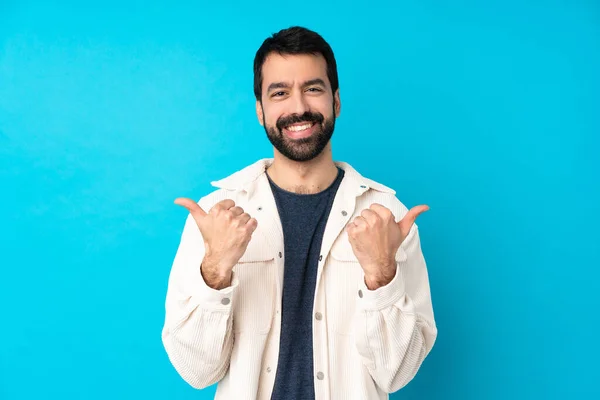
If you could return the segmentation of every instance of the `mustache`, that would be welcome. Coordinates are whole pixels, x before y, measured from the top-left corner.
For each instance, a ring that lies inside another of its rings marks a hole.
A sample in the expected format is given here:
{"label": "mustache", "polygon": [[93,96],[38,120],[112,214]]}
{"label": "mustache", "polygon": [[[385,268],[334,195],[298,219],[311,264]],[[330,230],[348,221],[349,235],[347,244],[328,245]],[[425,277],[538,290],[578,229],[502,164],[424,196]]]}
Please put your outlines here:
{"label": "mustache", "polygon": [[322,123],[324,120],[324,116],[319,113],[315,113],[307,111],[301,115],[295,114],[279,118],[277,121],[276,126],[280,131],[287,126],[293,124],[305,122],[314,123]]}

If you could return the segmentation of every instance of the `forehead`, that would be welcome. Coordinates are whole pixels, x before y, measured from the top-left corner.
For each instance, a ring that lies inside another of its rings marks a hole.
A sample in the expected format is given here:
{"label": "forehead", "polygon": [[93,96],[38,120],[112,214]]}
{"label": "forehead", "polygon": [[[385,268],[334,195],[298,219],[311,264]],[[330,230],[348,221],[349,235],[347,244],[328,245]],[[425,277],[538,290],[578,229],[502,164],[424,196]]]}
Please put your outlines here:
{"label": "forehead", "polygon": [[327,63],[322,55],[303,54],[301,55],[283,55],[275,53],[270,53],[262,67],[263,81],[263,90],[270,84],[276,82],[287,82],[297,84],[311,79],[320,78],[329,83],[327,76]]}

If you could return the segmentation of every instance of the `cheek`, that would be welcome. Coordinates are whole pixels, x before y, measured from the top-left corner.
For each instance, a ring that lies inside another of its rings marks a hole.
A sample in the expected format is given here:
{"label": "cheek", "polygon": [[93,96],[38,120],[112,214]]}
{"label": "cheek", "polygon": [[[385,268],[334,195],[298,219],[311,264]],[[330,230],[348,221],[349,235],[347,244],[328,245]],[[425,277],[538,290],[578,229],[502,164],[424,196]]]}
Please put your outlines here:
{"label": "cheek", "polygon": [[333,101],[331,98],[320,98],[312,104],[311,109],[312,111],[317,112],[321,114],[327,119],[332,117],[334,112]]}
{"label": "cheek", "polygon": [[264,118],[265,121],[268,126],[275,126],[277,122],[278,118],[280,118],[280,116],[284,115],[284,110],[279,107],[269,107],[263,110]]}
{"label": "cheek", "polygon": [[275,126],[277,122],[277,116],[269,114],[265,114],[265,122],[268,127],[275,127]]}

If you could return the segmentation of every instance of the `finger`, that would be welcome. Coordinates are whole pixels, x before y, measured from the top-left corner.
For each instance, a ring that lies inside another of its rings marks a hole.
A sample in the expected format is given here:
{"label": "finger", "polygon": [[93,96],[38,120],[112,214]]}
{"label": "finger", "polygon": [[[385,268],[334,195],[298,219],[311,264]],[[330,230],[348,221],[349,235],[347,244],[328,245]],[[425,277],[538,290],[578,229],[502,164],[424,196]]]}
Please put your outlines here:
{"label": "finger", "polygon": [[382,205],[381,204],[373,203],[370,207],[373,211],[377,213],[383,220],[389,220],[395,217],[393,214],[389,209]]}
{"label": "finger", "polygon": [[415,221],[418,216],[430,208],[426,205],[420,205],[410,209],[401,221],[398,223],[403,230],[410,230]]}
{"label": "finger", "polygon": [[247,224],[251,218],[251,216],[247,213],[242,213],[237,217],[240,221],[240,225],[242,226]]}
{"label": "finger", "polygon": [[235,202],[233,200],[229,199],[225,199],[217,203],[212,207],[215,209],[228,210],[233,207],[235,206]]}
{"label": "finger", "polygon": [[258,221],[254,218],[250,218],[246,224],[246,226],[251,234],[252,233],[256,230],[256,229],[258,225]]}
{"label": "finger", "polygon": [[353,222],[349,222],[346,226],[346,231],[348,235],[349,239],[352,239],[357,228],[357,227]]}
{"label": "finger", "polygon": [[429,210],[429,206],[425,205],[420,205],[410,209],[404,218],[409,217],[412,221],[413,223],[419,215],[428,210]]}
{"label": "finger", "polygon": [[183,207],[187,209],[197,222],[198,221],[207,215],[205,211],[193,200],[188,198],[176,198],[174,203]]}
{"label": "finger", "polygon": [[237,206],[233,207],[228,210],[235,216],[233,217],[237,217],[243,214],[244,212],[244,211],[241,207]]}
{"label": "finger", "polygon": [[353,222],[354,224],[357,228],[369,226],[365,218],[361,216],[357,216],[354,220]]}
{"label": "finger", "polygon": [[377,223],[379,219],[379,215],[374,211],[370,209],[366,209],[361,212],[361,216],[366,220],[368,224],[372,226],[376,224]]}

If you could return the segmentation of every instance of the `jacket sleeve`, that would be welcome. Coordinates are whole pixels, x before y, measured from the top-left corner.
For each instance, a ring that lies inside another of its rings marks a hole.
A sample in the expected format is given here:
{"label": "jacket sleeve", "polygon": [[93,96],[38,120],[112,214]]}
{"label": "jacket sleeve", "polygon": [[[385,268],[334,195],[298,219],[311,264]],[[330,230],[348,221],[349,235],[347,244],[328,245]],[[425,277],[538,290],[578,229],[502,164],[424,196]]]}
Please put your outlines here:
{"label": "jacket sleeve", "polygon": [[434,319],[426,264],[421,249],[417,225],[414,224],[409,234],[400,247],[396,256],[397,264],[396,275],[390,283],[375,290],[369,290],[363,281],[359,292],[355,325],[356,346],[363,361],[377,385],[387,393],[395,392],[406,385],[413,379],[425,358],[432,348],[437,336],[437,330]]}
{"label": "jacket sleeve", "polygon": [[194,388],[200,389],[216,383],[223,378],[228,369],[233,345],[232,322],[232,306],[238,285],[238,281],[234,273],[231,287],[216,290],[207,286],[199,270],[204,256],[204,242],[193,218],[188,216],[174,260],[169,278],[166,297],[164,326],[162,330],[162,341],[170,361],[181,377]]}

